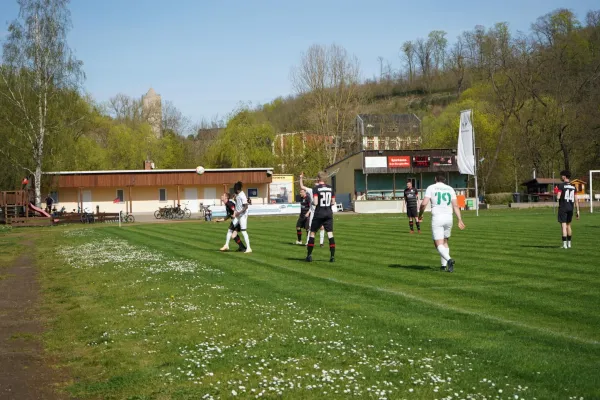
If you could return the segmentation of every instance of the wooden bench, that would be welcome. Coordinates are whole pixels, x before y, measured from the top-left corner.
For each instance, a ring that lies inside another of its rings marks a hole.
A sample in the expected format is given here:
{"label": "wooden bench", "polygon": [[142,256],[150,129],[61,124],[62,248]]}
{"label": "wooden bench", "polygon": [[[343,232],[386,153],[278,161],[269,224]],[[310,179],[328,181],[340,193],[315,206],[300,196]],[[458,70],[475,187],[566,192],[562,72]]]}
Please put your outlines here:
{"label": "wooden bench", "polygon": [[119,218],[119,213],[97,213],[99,214],[95,214],[95,218],[96,222],[102,223],[109,222],[118,222]]}

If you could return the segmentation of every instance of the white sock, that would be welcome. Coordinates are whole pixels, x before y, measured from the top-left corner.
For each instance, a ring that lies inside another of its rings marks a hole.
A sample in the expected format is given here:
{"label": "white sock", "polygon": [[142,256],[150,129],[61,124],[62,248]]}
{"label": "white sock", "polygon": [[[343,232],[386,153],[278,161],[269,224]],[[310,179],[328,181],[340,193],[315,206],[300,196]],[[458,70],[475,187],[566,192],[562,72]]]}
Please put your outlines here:
{"label": "white sock", "polygon": [[323,244],[324,242],[325,231],[324,230],[320,230],[320,244]]}
{"label": "white sock", "polygon": [[248,235],[246,231],[241,231],[242,234],[244,238],[245,244],[247,249],[250,249],[250,243]]}
{"label": "white sock", "polygon": [[441,266],[446,267],[447,265],[447,260],[443,257],[441,257]]}
{"label": "white sock", "polygon": [[450,255],[449,248],[448,248],[443,245],[440,245],[436,247],[441,257],[445,259],[447,262],[450,258]]}
{"label": "white sock", "polygon": [[229,247],[228,246],[233,232],[230,230],[228,230],[226,237],[226,241],[225,246]]}

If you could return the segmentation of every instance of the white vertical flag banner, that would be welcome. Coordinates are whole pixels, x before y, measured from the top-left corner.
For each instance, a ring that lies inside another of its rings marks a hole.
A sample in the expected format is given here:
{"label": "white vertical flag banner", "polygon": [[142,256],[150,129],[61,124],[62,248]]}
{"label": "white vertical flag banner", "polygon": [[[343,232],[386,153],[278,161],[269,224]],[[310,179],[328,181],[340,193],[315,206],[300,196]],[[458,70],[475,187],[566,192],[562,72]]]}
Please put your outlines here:
{"label": "white vertical flag banner", "polygon": [[458,139],[457,156],[457,162],[460,174],[475,175],[475,165],[473,127],[471,120],[471,110],[461,111],[460,118],[459,135]]}

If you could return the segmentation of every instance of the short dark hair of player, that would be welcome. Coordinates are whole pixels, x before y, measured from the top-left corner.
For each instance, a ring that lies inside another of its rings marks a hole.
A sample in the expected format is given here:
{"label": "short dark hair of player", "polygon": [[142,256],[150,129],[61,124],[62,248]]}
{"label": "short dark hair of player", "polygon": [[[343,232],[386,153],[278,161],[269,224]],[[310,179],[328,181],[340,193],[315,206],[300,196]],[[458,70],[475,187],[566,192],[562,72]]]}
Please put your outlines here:
{"label": "short dark hair of player", "polygon": [[444,183],[446,182],[446,178],[445,176],[440,174],[435,177],[435,181],[438,182]]}
{"label": "short dark hair of player", "polygon": [[234,191],[237,193],[241,191],[243,186],[242,182],[240,181],[239,181],[234,184]]}
{"label": "short dark hair of player", "polygon": [[324,181],[327,176],[326,172],[322,171],[319,171],[317,175],[318,180],[320,181]]}
{"label": "short dark hair of player", "polygon": [[561,177],[562,176],[564,176],[568,179],[572,178],[571,177],[571,172],[567,170],[564,170],[560,172]]}

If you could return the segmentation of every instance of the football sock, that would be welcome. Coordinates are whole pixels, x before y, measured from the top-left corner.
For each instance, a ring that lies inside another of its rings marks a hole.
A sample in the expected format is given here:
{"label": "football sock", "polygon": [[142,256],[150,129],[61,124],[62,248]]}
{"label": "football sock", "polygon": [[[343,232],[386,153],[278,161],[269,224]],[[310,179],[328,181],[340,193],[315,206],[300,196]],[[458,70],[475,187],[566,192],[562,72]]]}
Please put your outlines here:
{"label": "football sock", "polygon": [[414,224],[412,220],[409,220],[409,226],[411,231],[414,231]]}
{"label": "football sock", "polygon": [[307,256],[309,256],[311,255],[314,248],[314,237],[309,236],[309,238],[307,246]]}
{"label": "football sock", "polygon": [[228,230],[226,237],[226,241],[225,246],[228,246],[233,232],[230,230]]}
{"label": "football sock", "polygon": [[234,238],[234,242],[235,241],[237,245],[238,243],[239,248],[244,249],[246,248],[244,244],[242,242],[239,236],[237,236]]}
{"label": "football sock", "polygon": [[562,236],[563,245],[566,247],[567,245],[567,236]]}
{"label": "football sock", "polygon": [[448,248],[443,245],[440,245],[436,247],[441,257],[445,259],[446,261],[450,259],[450,257],[449,248]]}
{"label": "football sock", "polygon": [[447,265],[447,260],[443,257],[441,257],[441,266],[446,267]]}
{"label": "football sock", "polygon": [[416,225],[418,230],[420,231],[420,223],[417,219]]}
{"label": "football sock", "polygon": [[324,230],[320,230],[320,244],[322,245],[324,242],[325,231]]}
{"label": "football sock", "polygon": [[297,240],[300,241],[302,240],[302,232],[301,228],[298,228],[297,231]]}
{"label": "football sock", "polygon": [[571,247],[571,242],[572,236],[568,235],[567,238],[567,246],[570,247]]}
{"label": "football sock", "polygon": [[331,257],[333,258],[335,254],[335,241],[334,237],[330,237],[332,238],[329,238],[329,242]]}
{"label": "football sock", "polygon": [[247,233],[245,230],[241,232],[244,238],[245,244],[246,242],[246,247],[249,248],[251,247],[250,244],[249,238]]}

